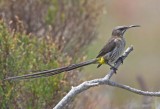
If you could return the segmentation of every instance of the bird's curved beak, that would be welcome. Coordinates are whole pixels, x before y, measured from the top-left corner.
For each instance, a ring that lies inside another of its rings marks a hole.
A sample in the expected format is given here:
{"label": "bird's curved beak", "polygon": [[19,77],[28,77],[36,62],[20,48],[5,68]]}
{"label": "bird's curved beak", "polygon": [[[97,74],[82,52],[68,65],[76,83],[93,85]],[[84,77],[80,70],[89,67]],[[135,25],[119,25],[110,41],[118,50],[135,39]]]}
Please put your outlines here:
{"label": "bird's curved beak", "polygon": [[127,27],[129,28],[127,29],[135,27],[140,27],[140,25],[131,25]]}
{"label": "bird's curved beak", "polygon": [[128,30],[130,28],[136,27],[140,27],[140,25],[132,25],[128,26],[125,26],[123,33],[124,34],[126,30]]}

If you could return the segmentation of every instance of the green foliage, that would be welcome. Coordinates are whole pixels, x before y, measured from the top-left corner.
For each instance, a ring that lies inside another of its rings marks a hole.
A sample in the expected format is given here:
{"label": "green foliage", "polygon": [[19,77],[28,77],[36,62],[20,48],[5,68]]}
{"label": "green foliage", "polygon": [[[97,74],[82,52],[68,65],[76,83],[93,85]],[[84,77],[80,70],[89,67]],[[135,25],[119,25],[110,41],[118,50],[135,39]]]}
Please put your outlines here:
{"label": "green foliage", "polygon": [[53,5],[49,7],[47,11],[48,11],[46,17],[46,23],[49,24],[53,24],[55,20],[55,17],[58,11],[58,3],[57,2],[59,1],[55,0],[52,0],[52,3]]}
{"label": "green foliage", "polygon": [[4,78],[9,76],[13,76],[25,74],[30,72],[27,70],[31,70],[33,71],[43,69],[51,69],[58,66],[58,64],[59,64],[57,55],[60,56],[59,51],[56,50],[56,47],[54,43],[50,41],[52,39],[48,38],[38,38],[21,33],[15,32],[10,33],[4,24],[2,20],[0,23],[0,77],[1,81],[0,90],[0,102],[1,108],[6,109],[7,107],[12,108],[20,107],[33,108],[37,108],[37,109],[45,106],[50,102],[53,100],[54,96],[58,97],[57,94],[62,92],[58,90],[60,90],[60,85],[64,85],[63,84],[59,84],[63,79],[63,75],[58,75],[47,79],[45,78],[29,80],[21,81],[3,81]]}
{"label": "green foliage", "polygon": [[[100,1],[86,0],[88,1],[82,0],[22,0],[18,0],[14,1],[8,0],[4,0],[0,4],[0,12],[3,12],[4,14],[3,18],[7,26],[7,28],[1,20],[0,27],[0,108],[4,109],[8,108],[13,109],[20,109],[24,108],[29,109],[45,109],[52,108],[62,97],[70,88],[70,86],[75,84],[80,81],[78,74],[74,71],[69,73],[64,73],[53,77],[20,81],[1,81],[7,77],[21,75],[30,73],[32,71],[51,69],[59,67],[68,65],[72,63],[83,61],[85,58],[84,54],[87,47],[96,36],[96,30],[97,20],[102,11],[101,12],[102,6],[98,5]],[[75,103],[65,107],[71,109],[75,104]]]}

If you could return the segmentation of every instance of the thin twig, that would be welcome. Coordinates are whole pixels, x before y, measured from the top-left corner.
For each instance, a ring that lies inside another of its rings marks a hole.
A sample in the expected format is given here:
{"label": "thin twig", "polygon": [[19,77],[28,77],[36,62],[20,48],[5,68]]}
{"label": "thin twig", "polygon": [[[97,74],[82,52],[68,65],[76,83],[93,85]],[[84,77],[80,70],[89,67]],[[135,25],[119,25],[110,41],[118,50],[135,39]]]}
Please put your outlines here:
{"label": "thin twig", "polygon": [[107,85],[108,85],[120,88],[127,90],[136,94],[147,96],[155,96],[160,97],[160,91],[158,92],[154,92],[144,91],[134,88],[133,88],[129,86],[117,83],[109,80],[107,83]]}

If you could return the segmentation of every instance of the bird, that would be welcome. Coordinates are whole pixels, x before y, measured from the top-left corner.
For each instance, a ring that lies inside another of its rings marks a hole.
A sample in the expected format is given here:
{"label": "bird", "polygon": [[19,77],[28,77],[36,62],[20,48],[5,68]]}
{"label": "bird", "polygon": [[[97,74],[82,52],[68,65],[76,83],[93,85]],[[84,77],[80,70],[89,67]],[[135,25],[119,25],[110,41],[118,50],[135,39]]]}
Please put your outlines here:
{"label": "bird", "polygon": [[97,68],[98,68],[103,64],[108,64],[111,68],[111,69],[115,70],[115,74],[117,69],[114,66],[114,65],[118,59],[121,59],[121,60],[123,64],[123,60],[121,58],[121,56],[125,48],[126,42],[124,35],[125,32],[129,29],[135,27],[140,27],[140,25],[132,25],[128,26],[124,25],[125,26],[117,26],[112,30],[112,34],[110,38],[105,45],[100,51],[96,58],[94,59],[83,62],[77,64],[73,64],[65,67],[57,68],[49,70],[39,71],[34,73],[22,75],[20,76],[15,76],[6,78],[3,80],[8,80],[25,79],[36,78],[52,76],[63,72],[68,71],[81,67],[86,66],[92,64],[98,64]]}
{"label": "bird", "polygon": [[118,26],[113,29],[112,34],[110,38],[106,44],[100,51],[96,58],[97,58],[101,59],[99,61],[99,63],[97,67],[98,68],[104,63],[106,63],[113,68],[115,68],[111,65],[114,64],[117,60],[122,54],[125,48],[126,42],[124,35],[124,34],[126,31],[127,30],[130,28],[136,27],[140,27],[140,25],[131,25],[129,26]]}

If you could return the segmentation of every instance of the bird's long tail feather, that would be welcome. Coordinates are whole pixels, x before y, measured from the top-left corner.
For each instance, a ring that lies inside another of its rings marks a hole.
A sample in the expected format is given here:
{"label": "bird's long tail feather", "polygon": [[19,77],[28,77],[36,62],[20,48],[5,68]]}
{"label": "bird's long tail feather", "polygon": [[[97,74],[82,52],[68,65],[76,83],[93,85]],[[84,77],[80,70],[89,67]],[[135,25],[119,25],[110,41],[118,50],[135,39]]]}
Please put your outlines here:
{"label": "bird's long tail feather", "polygon": [[58,74],[63,72],[68,71],[81,67],[96,63],[97,63],[98,59],[96,59],[98,58],[87,61],[76,64],[74,64],[64,67],[54,69],[42,71],[37,72],[30,74],[28,74],[20,76],[9,77],[3,80],[10,80],[25,79],[38,78],[42,77],[46,77]]}

